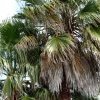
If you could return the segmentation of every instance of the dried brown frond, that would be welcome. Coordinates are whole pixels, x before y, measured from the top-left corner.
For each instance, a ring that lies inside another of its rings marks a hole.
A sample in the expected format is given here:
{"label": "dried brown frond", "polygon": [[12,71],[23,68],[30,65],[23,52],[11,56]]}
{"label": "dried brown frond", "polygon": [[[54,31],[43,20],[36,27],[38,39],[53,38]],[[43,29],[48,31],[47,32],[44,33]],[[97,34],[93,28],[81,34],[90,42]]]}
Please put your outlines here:
{"label": "dried brown frond", "polygon": [[[51,52],[48,49],[41,54],[41,76],[44,80],[46,84],[48,84],[51,91],[55,92],[55,91],[59,93],[62,88],[62,84],[61,86],[63,79],[64,72],[65,74],[66,82],[66,86],[69,82],[69,86],[74,87],[72,88],[77,89],[83,93],[85,93],[89,95],[97,95],[99,92],[99,78],[97,73],[99,73],[99,69],[100,65],[99,66],[95,55],[93,55],[93,53],[89,51],[85,51],[83,50],[81,51],[75,48],[73,50],[70,46],[66,45],[62,52],[61,48],[60,50],[61,46],[59,49],[57,49],[56,53],[55,51],[52,51],[56,49],[52,49]],[[58,45],[57,46],[56,48],[58,48]],[[98,58],[99,59],[100,61],[100,58]]]}
{"label": "dried brown frond", "polygon": [[[15,48],[20,58],[21,59],[19,59],[22,65],[26,64],[28,61],[31,65],[32,64],[35,62],[34,59],[35,57],[33,56],[36,55],[33,50],[37,47],[38,44],[34,36],[24,36],[15,46]],[[35,59],[35,60],[36,60],[37,59]]]}

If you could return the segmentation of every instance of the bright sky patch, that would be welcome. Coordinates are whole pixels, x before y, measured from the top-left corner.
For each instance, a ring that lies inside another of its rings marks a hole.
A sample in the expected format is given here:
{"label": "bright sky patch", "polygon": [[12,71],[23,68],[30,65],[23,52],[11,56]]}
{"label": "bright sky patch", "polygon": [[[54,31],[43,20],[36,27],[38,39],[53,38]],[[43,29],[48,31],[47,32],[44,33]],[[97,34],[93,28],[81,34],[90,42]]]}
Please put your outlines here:
{"label": "bright sky patch", "polygon": [[18,9],[18,2],[17,4],[16,0],[0,0],[0,23],[3,22],[1,21],[11,17],[12,16],[17,13]]}

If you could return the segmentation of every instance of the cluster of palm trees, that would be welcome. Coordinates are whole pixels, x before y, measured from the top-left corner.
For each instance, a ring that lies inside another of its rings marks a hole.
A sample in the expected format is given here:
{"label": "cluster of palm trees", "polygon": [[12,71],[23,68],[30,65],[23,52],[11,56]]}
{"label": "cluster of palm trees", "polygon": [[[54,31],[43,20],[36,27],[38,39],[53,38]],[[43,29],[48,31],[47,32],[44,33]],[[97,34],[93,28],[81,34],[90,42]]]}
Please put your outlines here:
{"label": "cluster of palm trees", "polygon": [[2,95],[5,100],[71,100],[71,91],[77,91],[84,95],[90,96],[96,96],[99,94],[100,82],[100,42],[100,0],[19,0],[19,2],[23,1],[24,5],[22,8],[21,12],[13,16],[11,20],[5,21],[0,25],[0,66],[2,73],[7,76],[7,77],[4,83]]}

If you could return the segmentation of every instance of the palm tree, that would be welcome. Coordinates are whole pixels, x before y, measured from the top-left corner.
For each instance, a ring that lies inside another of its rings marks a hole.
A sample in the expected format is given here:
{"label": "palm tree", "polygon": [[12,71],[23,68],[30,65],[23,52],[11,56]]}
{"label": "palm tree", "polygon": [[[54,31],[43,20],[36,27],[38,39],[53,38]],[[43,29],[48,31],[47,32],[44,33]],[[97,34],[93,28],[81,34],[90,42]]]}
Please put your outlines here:
{"label": "palm tree", "polygon": [[[23,12],[18,14],[19,15],[14,16],[15,19],[21,20],[24,25],[22,23],[21,25],[17,24],[18,26],[17,31],[13,31],[17,28],[10,28],[10,29],[7,27],[9,31],[6,30],[7,35],[3,35],[2,39],[8,40],[9,41],[2,41],[6,44],[10,44],[5,47],[10,47],[15,49],[18,54],[18,60],[20,57],[20,61],[18,63],[21,69],[19,72],[23,73],[23,70],[29,75],[33,83],[37,82],[41,84],[47,88],[41,90],[45,91],[43,92],[39,89],[37,97],[41,100],[44,99],[44,98],[41,99],[40,95],[38,94],[44,93],[44,97],[50,92],[47,91],[48,89],[57,95],[59,100],[70,100],[71,96],[70,91],[70,89],[77,89],[82,93],[84,93],[90,96],[92,96],[96,95],[99,91],[99,70],[100,62],[99,64],[100,56],[100,48],[99,43],[100,37],[98,37],[100,32],[100,9],[99,0],[46,0],[48,1],[42,0],[23,0],[21,1],[25,1],[25,7],[23,8]],[[14,39],[13,35],[10,35],[10,40],[7,36],[10,32],[14,33],[16,36],[16,39]],[[28,70],[26,66],[28,64],[32,65],[31,66]],[[4,31],[0,31],[0,32],[4,34],[6,32]],[[26,96],[22,98],[30,98]],[[35,31],[32,31],[34,27]],[[41,69],[41,72],[37,69]],[[13,46],[10,45],[13,43]],[[10,30],[15,29],[12,31]],[[14,42],[11,41],[14,40]]]}
{"label": "palm tree", "polygon": [[[21,21],[17,20],[12,20],[1,24],[0,29],[0,34],[1,38],[0,45],[1,46],[0,53],[0,69],[1,69],[3,73],[2,74],[6,75],[7,78],[6,79],[4,83],[3,89],[3,93],[4,97],[2,98],[8,97],[5,99],[10,100],[28,100],[26,99],[30,100],[30,99],[34,100],[38,99],[39,100],[44,100],[44,98],[52,100],[49,98],[54,98],[53,94],[49,92],[46,88],[38,86],[39,78],[39,74],[40,70],[38,63],[38,55],[35,57],[32,53],[33,56],[30,58],[28,58],[30,56],[30,53],[27,53],[27,57],[23,55],[23,56],[21,56],[22,54],[16,50],[18,50],[17,48],[15,51],[15,49],[19,43],[21,51],[25,50],[24,44],[25,45],[27,45],[28,41],[30,44],[28,45],[32,46],[32,48],[37,45],[36,40],[32,35],[34,35],[38,32],[37,31],[36,29],[30,29],[31,23],[29,27],[29,25]],[[40,51],[38,47],[36,47],[32,52],[40,54],[39,53]],[[28,59],[29,62],[30,60],[31,59],[36,62],[32,63],[31,61],[29,65],[28,62],[26,62],[25,63],[26,59]],[[30,43],[32,42],[36,44],[34,44]],[[28,80],[26,79],[28,76]],[[26,54],[24,51],[23,54],[25,53]],[[23,45],[22,43],[23,41]],[[21,46],[20,44],[21,42]],[[24,48],[21,48],[22,47]]]}
{"label": "palm tree", "polygon": [[[21,1],[25,1],[26,5],[23,9],[23,10],[22,14],[19,14],[19,19],[23,15],[25,19],[32,21],[36,28],[37,27],[42,26],[42,27],[45,32],[44,36],[45,35],[44,39],[45,39],[44,45],[41,46],[41,50],[42,52],[40,56],[41,72],[41,76],[45,83],[53,93],[57,93],[60,94],[59,97],[62,100],[66,99],[67,100],[71,99],[70,98],[70,88],[78,88],[78,90],[91,96],[91,95],[95,95],[99,92],[98,87],[99,89],[99,81],[98,83],[99,77],[99,71],[100,47],[99,43],[100,37],[98,37],[100,32],[100,8],[99,1],[97,0],[51,0],[46,1],[38,0],[35,4],[35,0],[23,0]],[[54,30],[53,31],[53,35],[51,31],[48,34],[48,29]],[[30,52],[28,49],[31,45],[27,45],[27,49],[29,53]],[[20,45],[19,48],[20,50]]]}
{"label": "palm tree", "polygon": [[22,74],[18,72],[21,70],[17,67],[19,66],[17,62],[19,62],[16,59],[17,55],[14,49],[14,45],[17,43],[20,38],[20,32],[23,30],[18,26],[21,26],[22,23],[15,21],[7,21],[9,22],[5,22],[0,25],[0,38],[1,36],[0,45],[1,46],[0,53],[0,67],[3,72],[4,76],[5,74],[7,78],[6,79],[4,83],[3,90],[3,94],[5,94],[5,98],[7,95],[7,99],[10,100],[17,100],[20,95],[21,91],[21,89],[20,85],[22,81]]}

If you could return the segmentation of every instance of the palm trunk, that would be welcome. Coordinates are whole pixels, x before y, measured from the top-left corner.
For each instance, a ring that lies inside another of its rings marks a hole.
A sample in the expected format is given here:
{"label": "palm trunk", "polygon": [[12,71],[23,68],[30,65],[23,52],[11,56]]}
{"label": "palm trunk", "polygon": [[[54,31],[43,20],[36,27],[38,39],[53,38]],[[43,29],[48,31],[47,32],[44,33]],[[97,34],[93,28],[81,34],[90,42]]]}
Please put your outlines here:
{"label": "palm trunk", "polygon": [[10,100],[18,100],[19,94],[20,93],[16,90],[14,90],[12,95],[12,99]]}
{"label": "palm trunk", "polygon": [[[71,97],[70,90],[67,84],[65,83],[67,83],[66,80],[65,70],[63,67],[63,76],[62,89],[60,92],[59,96],[59,100],[71,100]],[[72,33],[71,26],[70,28],[70,23],[68,23],[70,20],[69,16],[70,17],[69,9],[66,9],[66,12],[64,11],[62,14],[63,21],[64,27],[65,32],[68,33]],[[69,15],[66,13],[67,12],[69,13]]]}
{"label": "palm trunk", "polygon": [[62,89],[59,95],[59,100],[71,100],[71,98],[70,89],[67,87],[65,82],[63,81],[62,85]]}
{"label": "palm trunk", "polygon": [[59,96],[59,100],[71,100],[71,98],[70,89],[66,83],[67,83],[66,80],[65,71],[63,67],[63,77],[62,86],[62,90],[60,92]]}

